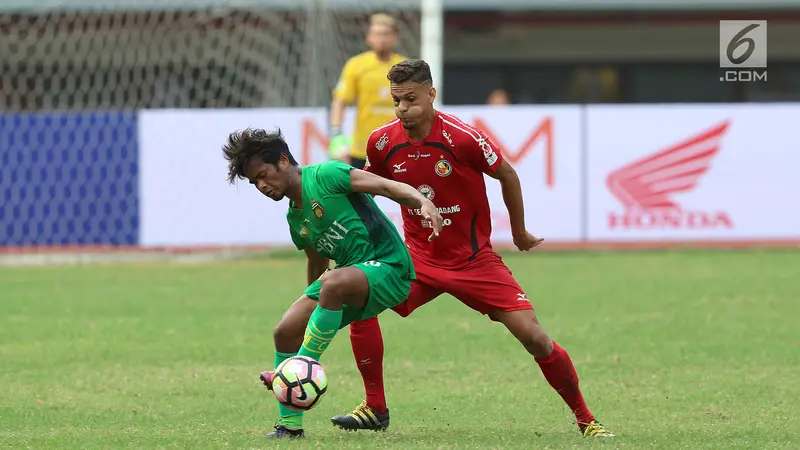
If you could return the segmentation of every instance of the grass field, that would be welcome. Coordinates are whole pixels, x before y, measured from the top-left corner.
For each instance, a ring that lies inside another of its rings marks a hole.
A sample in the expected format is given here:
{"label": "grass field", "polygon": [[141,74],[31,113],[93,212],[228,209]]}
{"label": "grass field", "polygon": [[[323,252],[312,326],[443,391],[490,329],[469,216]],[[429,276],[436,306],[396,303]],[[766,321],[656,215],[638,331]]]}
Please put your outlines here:
{"label": "grass field", "polygon": [[331,383],[325,402],[306,416],[306,442],[274,443],[262,439],[273,424],[277,408],[257,379],[259,371],[271,369],[273,358],[272,329],[289,303],[299,295],[304,281],[304,260],[297,257],[277,257],[192,265],[164,263],[0,269],[0,448],[264,448],[275,446],[338,448],[565,448],[593,446],[612,448],[800,448],[800,251],[759,252],[725,252],[510,254],[504,257],[533,300],[545,328],[569,351],[581,376],[584,392],[597,417],[619,435],[614,441],[591,444],[579,437],[568,410],[545,382],[537,366],[504,329],[445,296],[404,320],[390,313],[381,316],[387,349],[386,370],[392,425],[387,433],[347,433],[330,426],[329,417],[351,409],[362,399],[362,388],[352,356],[346,331],[339,335],[323,358]]}

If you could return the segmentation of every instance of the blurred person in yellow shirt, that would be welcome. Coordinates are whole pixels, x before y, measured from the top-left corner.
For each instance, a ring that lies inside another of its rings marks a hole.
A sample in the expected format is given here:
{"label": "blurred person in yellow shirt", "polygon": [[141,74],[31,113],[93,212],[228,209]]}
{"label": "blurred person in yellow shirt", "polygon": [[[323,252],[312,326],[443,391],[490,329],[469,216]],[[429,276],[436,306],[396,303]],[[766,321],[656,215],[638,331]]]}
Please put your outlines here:
{"label": "blurred person in yellow shirt", "polygon": [[[360,169],[365,165],[367,140],[372,131],[391,120],[395,119],[394,104],[390,94],[390,85],[387,75],[391,66],[408,58],[394,52],[398,39],[398,32],[395,20],[386,14],[375,14],[371,16],[366,41],[371,50],[357,55],[348,60],[344,67],[337,85],[334,90],[329,121],[330,129],[329,158],[336,159],[349,160],[351,165]],[[352,141],[343,133],[342,126],[345,107],[355,103],[357,112],[356,121]]]}

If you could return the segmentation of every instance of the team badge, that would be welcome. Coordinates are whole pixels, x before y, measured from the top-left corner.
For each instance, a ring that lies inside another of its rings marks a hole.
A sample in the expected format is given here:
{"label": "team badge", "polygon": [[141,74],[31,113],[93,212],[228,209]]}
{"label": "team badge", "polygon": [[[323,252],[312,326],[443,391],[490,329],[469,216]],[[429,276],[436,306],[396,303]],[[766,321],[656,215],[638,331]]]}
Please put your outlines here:
{"label": "team badge", "polygon": [[431,186],[427,185],[422,185],[417,188],[418,192],[428,199],[428,200],[432,200],[433,199],[435,195],[435,191],[434,190]]}
{"label": "team badge", "polygon": [[438,176],[443,177],[449,176],[452,172],[452,165],[446,159],[442,159],[437,162],[435,166],[435,171]]}
{"label": "team badge", "polygon": [[314,214],[317,219],[321,219],[322,218],[324,214],[324,210],[320,203],[315,200],[312,200],[311,207]]}

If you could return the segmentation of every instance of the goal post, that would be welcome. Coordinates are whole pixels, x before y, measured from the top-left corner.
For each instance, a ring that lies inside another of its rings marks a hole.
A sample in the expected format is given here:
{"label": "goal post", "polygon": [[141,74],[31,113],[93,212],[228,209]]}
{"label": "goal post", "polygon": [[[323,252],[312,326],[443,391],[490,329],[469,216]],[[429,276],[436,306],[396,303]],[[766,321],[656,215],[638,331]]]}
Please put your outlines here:
{"label": "goal post", "polygon": [[421,58],[429,64],[434,82],[437,89],[437,99],[435,103],[437,107],[441,106],[443,98],[444,86],[443,73],[444,75],[443,50],[443,30],[444,26],[443,13],[443,0],[421,0],[421,27],[420,31],[421,51]]}

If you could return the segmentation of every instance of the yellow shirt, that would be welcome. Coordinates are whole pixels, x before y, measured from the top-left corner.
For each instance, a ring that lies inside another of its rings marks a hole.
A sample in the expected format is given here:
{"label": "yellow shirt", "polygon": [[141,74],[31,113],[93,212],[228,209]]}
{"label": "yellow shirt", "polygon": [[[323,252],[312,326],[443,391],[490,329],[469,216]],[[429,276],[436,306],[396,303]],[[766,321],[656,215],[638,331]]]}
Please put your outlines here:
{"label": "yellow shirt", "polygon": [[366,159],[366,146],[368,138],[372,131],[395,118],[394,104],[390,94],[390,83],[387,78],[387,74],[392,66],[408,58],[393,53],[387,62],[379,60],[374,52],[368,51],[352,57],[345,65],[338,83],[332,94],[349,105],[355,102],[357,113],[354,134],[352,139],[351,156],[362,159]]}

